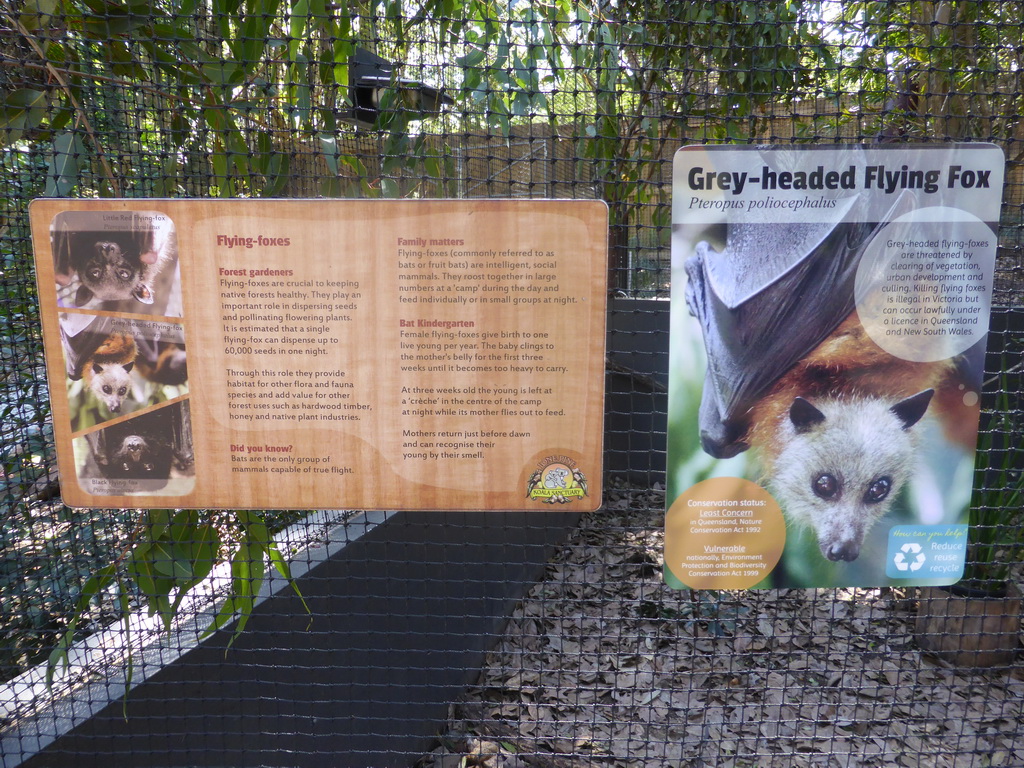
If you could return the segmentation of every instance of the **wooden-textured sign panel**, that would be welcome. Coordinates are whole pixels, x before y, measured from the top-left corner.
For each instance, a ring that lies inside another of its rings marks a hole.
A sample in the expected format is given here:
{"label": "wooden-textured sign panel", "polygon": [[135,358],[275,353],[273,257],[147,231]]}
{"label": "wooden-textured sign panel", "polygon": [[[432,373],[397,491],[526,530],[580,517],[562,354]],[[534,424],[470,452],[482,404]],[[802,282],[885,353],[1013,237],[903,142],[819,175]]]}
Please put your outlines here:
{"label": "wooden-textured sign panel", "polygon": [[599,505],[603,425],[607,210],[597,201],[385,201],[37,200],[30,208],[63,499],[71,506],[269,508],[501,509],[595,508]]}

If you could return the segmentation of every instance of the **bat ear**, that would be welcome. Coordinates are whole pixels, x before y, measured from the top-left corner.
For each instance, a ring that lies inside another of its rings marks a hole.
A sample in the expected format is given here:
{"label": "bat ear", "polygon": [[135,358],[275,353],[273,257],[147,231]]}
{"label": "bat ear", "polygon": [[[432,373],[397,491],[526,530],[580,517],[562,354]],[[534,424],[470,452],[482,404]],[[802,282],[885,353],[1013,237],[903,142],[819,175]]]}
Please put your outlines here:
{"label": "bat ear", "polygon": [[807,431],[816,425],[822,423],[825,419],[825,415],[808,401],[801,397],[796,397],[791,406],[789,414],[792,422],[798,433],[802,433]]}
{"label": "bat ear", "polygon": [[123,365],[123,367],[126,372],[130,372],[134,366],[135,362],[134,360],[131,361]]}
{"label": "bat ear", "polygon": [[903,424],[903,430],[908,429],[920,420],[924,414],[934,393],[934,389],[928,389],[909,397],[893,405],[890,410],[897,416]]}
{"label": "bat ear", "polygon": [[77,291],[74,302],[76,306],[80,307],[85,305],[92,299],[93,295],[92,290],[82,284]]}
{"label": "bat ear", "polygon": [[141,303],[146,304],[153,304],[154,300],[152,292],[145,284],[140,282],[135,287],[132,292],[134,298]]}
{"label": "bat ear", "polygon": [[93,362],[92,367],[93,374],[94,373],[102,373],[103,369],[101,365],[97,362]]}

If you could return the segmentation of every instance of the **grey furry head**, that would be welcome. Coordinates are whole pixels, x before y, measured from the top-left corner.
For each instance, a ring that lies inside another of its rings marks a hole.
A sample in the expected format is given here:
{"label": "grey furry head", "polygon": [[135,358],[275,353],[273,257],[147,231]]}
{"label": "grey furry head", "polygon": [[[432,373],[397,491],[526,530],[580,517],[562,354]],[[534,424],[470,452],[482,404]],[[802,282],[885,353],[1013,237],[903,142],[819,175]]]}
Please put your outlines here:
{"label": "grey furry head", "polygon": [[90,252],[86,254],[78,273],[82,284],[76,295],[75,303],[79,306],[83,306],[93,299],[104,301],[114,301],[132,298],[144,304],[153,304],[152,293],[143,280],[143,263],[138,254],[127,253],[117,242],[100,240],[95,243]]}
{"label": "grey furry head", "polygon": [[916,430],[912,429],[924,415],[935,391],[928,389],[895,403],[871,397],[823,398],[813,404],[802,397],[796,397],[781,428],[782,448],[775,463],[774,475],[768,482],[789,519],[814,529],[822,555],[832,561],[854,561],[859,555],[866,533],[875,522],[885,515],[909,478],[915,464],[916,448]]}
{"label": "grey furry head", "polygon": [[105,406],[110,414],[118,414],[124,401],[131,391],[131,380],[129,374],[134,366],[134,362],[121,363],[109,363],[93,362],[88,376],[89,388]]}

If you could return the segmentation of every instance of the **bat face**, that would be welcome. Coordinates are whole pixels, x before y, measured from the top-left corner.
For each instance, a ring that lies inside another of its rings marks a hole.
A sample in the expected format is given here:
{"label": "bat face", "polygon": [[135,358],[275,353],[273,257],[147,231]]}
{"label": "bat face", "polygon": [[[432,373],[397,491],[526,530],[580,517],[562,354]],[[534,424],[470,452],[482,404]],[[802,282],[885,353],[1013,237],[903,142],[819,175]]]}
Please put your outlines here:
{"label": "bat face", "polygon": [[104,404],[110,413],[119,413],[122,403],[129,393],[131,384],[129,373],[132,367],[132,363],[124,364],[113,364],[93,363],[88,383],[91,390]]}
{"label": "bat face", "polygon": [[122,458],[131,463],[140,463],[146,447],[143,439],[137,436],[131,436],[126,438],[122,446],[121,453]]}
{"label": "bat face", "polygon": [[82,284],[76,295],[76,304],[82,306],[95,298],[101,301],[117,301],[132,298],[149,305],[153,302],[152,292],[142,281],[143,264],[139,256],[128,253],[117,242],[101,240],[96,242],[83,261],[78,270]]}
{"label": "bat face", "polygon": [[795,399],[785,420],[780,426],[782,447],[775,465],[776,470],[770,484],[787,515],[793,520],[814,528],[823,557],[832,561],[853,561],[859,556],[866,532],[886,514],[910,475],[915,461],[916,437],[912,427],[923,416],[933,393],[931,389],[893,404],[878,398],[824,398],[813,404],[799,396]]}
{"label": "bat face", "polygon": [[156,445],[138,435],[130,435],[124,438],[109,464],[111,476],[118,477],[142,479],[155,476],[160,468],[161,458],[161,446]]}

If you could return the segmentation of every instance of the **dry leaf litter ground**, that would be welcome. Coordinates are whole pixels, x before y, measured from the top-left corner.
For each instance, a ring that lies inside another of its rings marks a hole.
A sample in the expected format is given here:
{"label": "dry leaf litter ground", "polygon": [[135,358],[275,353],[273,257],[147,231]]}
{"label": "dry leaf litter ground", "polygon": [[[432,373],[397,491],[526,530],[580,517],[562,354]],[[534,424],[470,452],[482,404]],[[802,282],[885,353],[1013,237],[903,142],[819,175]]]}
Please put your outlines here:
{"label": "dry leaf litter ground", "polygon": [[664,586],[661,575],[663,491],[610,490],[604,509],[586,517],[548,567],[545,577],[522,601],[486,662],[478,681],[451,710],[450,719],[436,749],[417,763],[417,768],[503,768],[593,766],[661,768],[735,767],[780,768],[973,768],[1024,765],[1024,676],[1020,667],[977,672],[952,668],[919,652],[912,637],[915,608],[912,596],[898,590],[769,590],[718,593],[679,591]]}

